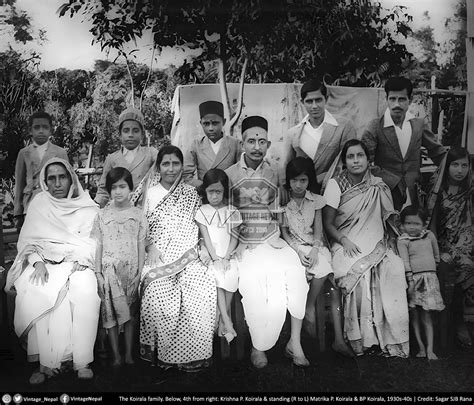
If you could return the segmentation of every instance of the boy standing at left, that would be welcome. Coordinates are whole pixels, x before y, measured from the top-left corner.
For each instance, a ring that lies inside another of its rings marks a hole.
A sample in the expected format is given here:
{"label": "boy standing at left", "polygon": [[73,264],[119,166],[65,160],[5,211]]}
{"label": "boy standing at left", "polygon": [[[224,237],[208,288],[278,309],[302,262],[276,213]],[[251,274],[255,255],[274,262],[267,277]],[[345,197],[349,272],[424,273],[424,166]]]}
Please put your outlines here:
{"label": "boy standing at left", "polygon": [[29,204],[35,195],[41,191],[39,183],[39,175],[44,163],[54,156],[68,161],[67,152],[62,148],[51,143],[49,139],[52,135],[52,117],[47,113],[43,111],[39,111],[32,114],[29,119],[29,128],[32,139],[32,143],[20,150],[16,161],[15,174],[15,185],[14,214],[16,226],[18,231],[21,229],[26,212]]}

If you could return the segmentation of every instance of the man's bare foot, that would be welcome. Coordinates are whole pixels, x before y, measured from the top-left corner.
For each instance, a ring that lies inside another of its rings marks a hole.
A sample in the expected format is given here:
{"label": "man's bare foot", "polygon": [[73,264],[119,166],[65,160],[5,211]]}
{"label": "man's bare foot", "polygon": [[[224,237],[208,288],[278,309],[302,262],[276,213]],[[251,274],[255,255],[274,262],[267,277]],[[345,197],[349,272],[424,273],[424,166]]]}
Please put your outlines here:
{"label": "man's bare foot", "polygon": [[131,365],[135,364],[135,362],[132,356],[133,355],[125,355],[125,364],[130,365]]}
{"label": "man's bare foot", "polygon": [[418,353],[416,355],[417,358],[423,358],[427,357],[427,353],[426,353],[425,349],[420,349]]}
{"label": "man's bare foot", "polygon": [[265,368],[263,367],[267,366],[268,362],[265,352],[252,348],[251,354],[250,359],[251,357],[251,362],[254,367],[258,369]]}
{"label": "man's bare foot", "polygon": [[427,351],[426,356],[428,359],[429,360],[437,360],[439,359],[437,355],[432,351]]}

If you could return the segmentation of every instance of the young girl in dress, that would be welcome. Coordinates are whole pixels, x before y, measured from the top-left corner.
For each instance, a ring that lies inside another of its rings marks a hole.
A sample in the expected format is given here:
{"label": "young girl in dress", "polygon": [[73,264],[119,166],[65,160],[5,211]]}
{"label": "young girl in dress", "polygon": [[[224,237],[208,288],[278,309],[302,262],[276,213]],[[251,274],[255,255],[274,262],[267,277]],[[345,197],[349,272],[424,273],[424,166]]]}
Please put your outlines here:
{"label": "young girl in dress", "polygon": [[[439,359],[433,351],[433,325],[430,311],[442,311],[444,306],[440,291],[440,287],[436,272],[436,267],[440,260],[438,244],[435,236],[431,231],[426,230],[427,222],[427,215],[424,209],[414,206],[407,206],[401,211],[400,218],[403,233],[398,238],[397,244],[399,253],[404,262],[408,288],[408,304],[411,309],[411,322],[419,348],[416,357],[426,357],[431,360]],[[420,325],[420,319],[423,326],[426,338],[426,346],[423,342]]]}
{"label": "young girl in dress", "polygon": [[229,188],[229,180],[225,172],[220,169],[211,169],[204,175],[202,184],[200,188],[203,204],[196,213],[195,219],[199,227],[202,238],[210,257],[209,266],[215,273],[217,292],[217,303],[220,314],[218,331],[218,335],[225,337],[229,344],[237,336],[231,318],[231,304],[234,292],[238,289],[238,271],[236,259],[232,256],[238,244],[239,227],[242,222],[239,211],[234,207],[228,204]]}
{"label": "young girl in dress", "polygon": [[[315,337],[316,311],[315,306],[316,300],[321,291],[327,278],[333,271],[331,265],[331,255],[327,247],[323,231],[322,216],[322,208],[327,204],[324,197],[315,193],[317,186],[314,164],[310,158],[296,157],[287,164],[286,171],[286,187],[290,194],[290,199],[284,210],[284,219],[281,229],[283,239],[295,250],[299,257],[302,265],[306,267],[306,272],[310,287],[307,299],[305,315],[306,328],[311,337]],[[334,321],[335,341],[332,346],[335,351],[347,356],[353,356],[343,338],[341,321],[337,303],[331,303],[331,313]]]}
{"label": "young girl in dress", "polygon": [[125,364],[134,364],[132,353],[136,318],[139,306],[138,293],[138,288],[145,257],[145,243],[147,224],[141,210],[131,205],[129,196],[133,188],[133,183],[131,173],[123,167],[117,167],[110,170],[106,178],[106,187],[112,202],[99,212],[96,218],[92,234],[97,241],[96,262],[96,271],[99,293],[102,299],[101,312],[102,325],[107,331],[113,355],[113,366],[119,366],[123,364],[123,359],[119,350],[119,328],[124,330],[125,338]]}

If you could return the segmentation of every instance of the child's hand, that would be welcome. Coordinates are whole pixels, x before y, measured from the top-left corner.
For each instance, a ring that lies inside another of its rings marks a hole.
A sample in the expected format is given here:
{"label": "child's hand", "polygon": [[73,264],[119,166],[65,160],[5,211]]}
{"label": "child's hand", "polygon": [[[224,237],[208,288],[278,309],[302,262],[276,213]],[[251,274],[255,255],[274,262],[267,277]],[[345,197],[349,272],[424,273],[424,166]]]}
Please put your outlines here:
{"label": "child's hand", "polygon": [[222,259],[221,260],[223,267],[224,272],[226,272],[230,270],[230,263],[229,259],[224,258]]}
{"label": "child's hand", "polygon": [[150,245],[147,252],[147,260],[148,262],[151,266],[155,266],[163,262],[161,252],[154,245]]}
{"label": "child's hand", "polygon": [[310,262],[309,257],[305,255],[302,251],[298,250],[298,255],[300,259],[302,265],[306,267],[308,267],[310,266]]}
{"label": "child's hand", "polygon": [[319,260],[318,253],[319,255],[319,250],[317,247],[313,247],[307,256],[309,260],[310,264],[309,267],[312,267],[318,264]]}
{"label": "child's hand", "polygon": [[448,264],[452,264],[453,263],[453,259],[451,255],[450,254],[445,252],[446,253],[442,253],[440,257],[441,260]]}
{"label": "child's hand", "polygon": [[224,272],[225,271],[224,266],[223,260],[222,259],[218,259],[218,260],[213,261],[213,265],[216,270],[216,271],[220,272]]}

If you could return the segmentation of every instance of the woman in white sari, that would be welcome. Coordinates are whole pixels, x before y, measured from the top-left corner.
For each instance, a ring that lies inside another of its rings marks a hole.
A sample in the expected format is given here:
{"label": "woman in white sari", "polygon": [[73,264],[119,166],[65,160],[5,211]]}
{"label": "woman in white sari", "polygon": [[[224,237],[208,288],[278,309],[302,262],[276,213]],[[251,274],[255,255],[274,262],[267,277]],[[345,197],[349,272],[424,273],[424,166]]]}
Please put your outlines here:
{"label": "woman in white sari", "polygon": [[389,187],[379,178],[372,176],[368,169],[367,148],[361,141],[355,139],[347,141],[341,152],[341,158],[344,170],[329,180],[324,195],[328,203],[323,210],[323,219],[326,232],[332,240],[333,268],[336,281],[343,294],[344,320],[344,334],[356,355],[362,355],[376,344],[386,356],[408,357],[409,351],[409,324],[404,267],[403,262],[388,246],[388,219],[395,213]]}
{"label": "woman in white sari", "polygon": [[15,330],[23,344],[27,349],[28,361],[41,363],[30,379],[30,384],[40,384],[47,378],[57,374],[68,362],[72,361],[79,378],[88,379],[94,377],[89,365],[93,360],[93,348],[97,331],[100,301],[97,291],[97,282],[93,271],[94,265],[95,243],[89,236],[98,207],[83,190],[76,175],[68,162],[58,158],[52,158],[45,165],[40,175],[40,183],[42,190],[31,202],[17,244],[18,254],[13,265],[8,274],[5,291],[9,292],[16,291],[14,323]]}

